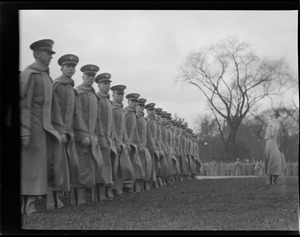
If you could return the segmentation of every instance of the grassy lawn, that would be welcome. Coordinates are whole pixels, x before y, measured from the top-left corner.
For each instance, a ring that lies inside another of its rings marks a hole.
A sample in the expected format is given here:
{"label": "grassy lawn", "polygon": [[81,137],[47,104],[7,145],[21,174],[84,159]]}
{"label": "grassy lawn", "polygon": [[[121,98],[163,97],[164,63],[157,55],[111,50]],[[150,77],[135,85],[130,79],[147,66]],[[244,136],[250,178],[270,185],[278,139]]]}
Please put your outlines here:
{"label": "grassy lawn", "polygon": [[263,176],[254,178],[214,179],[189,179],[157,189],[133,194],[125,194],[105,203],[92,203],[56,210],[48,210],[44,213],[24,216],[23,223],[23,229],[62,230],[272,230],[299,231],[299,206],[298,177],[280,177],[279,184],[265,187]]}

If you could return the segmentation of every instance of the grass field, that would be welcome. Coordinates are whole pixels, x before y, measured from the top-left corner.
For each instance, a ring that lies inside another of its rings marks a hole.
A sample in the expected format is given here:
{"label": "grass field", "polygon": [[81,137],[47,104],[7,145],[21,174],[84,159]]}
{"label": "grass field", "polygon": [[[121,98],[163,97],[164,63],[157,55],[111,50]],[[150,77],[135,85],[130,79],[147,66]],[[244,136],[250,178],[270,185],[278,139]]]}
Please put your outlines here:
{"label": "grass field", "polygon": [[157,189],[131,194],[125,194],[119,197],[115,197],[112,201],[103,203],[92,203],[60,209],[47,210],[45,213],[23,216],[23,229],[53,230],[242,230],[272,230],[299,231],[299,196],[298,177],[281,177],[278,185],[266,186],[264,177],[255,177],[253,178],[211,179],[189,179]]}

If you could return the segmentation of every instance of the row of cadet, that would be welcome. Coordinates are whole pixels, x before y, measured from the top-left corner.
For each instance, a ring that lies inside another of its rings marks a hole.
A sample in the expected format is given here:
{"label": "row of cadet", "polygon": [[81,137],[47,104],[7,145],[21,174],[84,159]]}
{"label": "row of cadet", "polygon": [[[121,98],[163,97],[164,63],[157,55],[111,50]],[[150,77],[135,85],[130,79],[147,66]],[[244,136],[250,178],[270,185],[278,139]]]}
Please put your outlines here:
{"label": "row of cadet", "polygon": [[[219,161],[203,162],[201,166],[200,172],[200,176],[248,176],[246,175],[255,176],[265,176],[264,162],[260,161],[248,161],[250,160],[243,161],[238,158],[236,162],[225,162]],[[298,162],[291,162],[289,161],[284,164],[283,171],[283,176],[298,176]]]}
{"label": "row of cadet", "polygon": [[[82,84],[74,88],[74,82],[72,78],[79,60],[78,56],[70,53],[62,56],[57,60],[63,74],[52,81],[49,72],[49,65],[55,53],[53,50],[54,40],[47,39],[37,41],[30,45],[34,55],[35,61],[20,73],[21,113],[21,140],[22,144],[21,161],[21,213],[26,214],[35,213],[44,208],[62,208],[68,199],[72,205],[76,205],[87,202],[90,193],[92,201],[110,201],[114,196],[162,187],[185,178],[194,178],[200,174],[201,163],[199,155],[199,149],[196,136],[187,125],[172,119],[171,114],[159,108],[155,108],[155,103],[149,103],[137,93],[127,94],[128,106],[123,108],[123,102],[126,86],[122,85],[111,86],[112,79],[110,73],[102,73],[96,76],[99,70],[99,66],[92,64],[87,64],[81,67],[82,77]],[[96,92],[92,86],[95,81],[100,91]],[[111,101],[109,96],[110,89],[113,93]]]}

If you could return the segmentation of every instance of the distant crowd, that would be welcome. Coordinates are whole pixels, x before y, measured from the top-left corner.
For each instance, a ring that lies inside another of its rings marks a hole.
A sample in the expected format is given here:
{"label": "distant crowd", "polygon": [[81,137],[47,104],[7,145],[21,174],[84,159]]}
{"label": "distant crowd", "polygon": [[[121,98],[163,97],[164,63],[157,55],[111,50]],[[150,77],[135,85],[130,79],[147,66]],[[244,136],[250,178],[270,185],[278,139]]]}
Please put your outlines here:
{"label": "distant crowd", "polygon": [[[265,176],[264,168],[265,164],[261,161],[252,161],[248,160],[244,161],[237,159],[237,161],[233,162],[214,161],[208,162],[203,162],[201,168],[200,176],[248,176],[246,175],[255,176]],[[293,162],[287,161],[283,168],[284,172],[283,171],[283,176],[298,176],[298,162]]]}

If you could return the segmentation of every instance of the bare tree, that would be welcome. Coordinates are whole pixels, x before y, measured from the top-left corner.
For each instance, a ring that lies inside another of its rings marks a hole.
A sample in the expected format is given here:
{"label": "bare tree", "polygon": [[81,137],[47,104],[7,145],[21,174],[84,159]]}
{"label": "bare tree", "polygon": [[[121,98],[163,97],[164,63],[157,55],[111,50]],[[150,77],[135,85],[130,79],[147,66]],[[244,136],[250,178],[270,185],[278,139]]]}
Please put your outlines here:
{"label": "bare tree", "polygon": [[218,134],[218,128],[216,122],[217,121],[208,114],[203,114],[205,115],[198,115],[196,119],[195,120],[195,124],[197,128],[196,131],[200,139],[205,140],[206,138],[206,141],[208,137],[212,137],[216,135],[217,132]]}
{"label": "bare tree", "polygon": [[286,81],[290,80],[291,75],[287,66],[283,60],[275,60],[261,59],[252,52],[250,45],[233,37],[211,46],[203,48],[196,52],[192,52],[187,56],[185,64],[180,69],[178,79],[183,82],[197,87],[204,96],[212,111],[215,116],[217,123],[221,126],[225,120],[229,131],[223,136],[226,156],[235,156],[236,133],[242,121],[251,109],[267,96],[281,95],[286,88]]}

